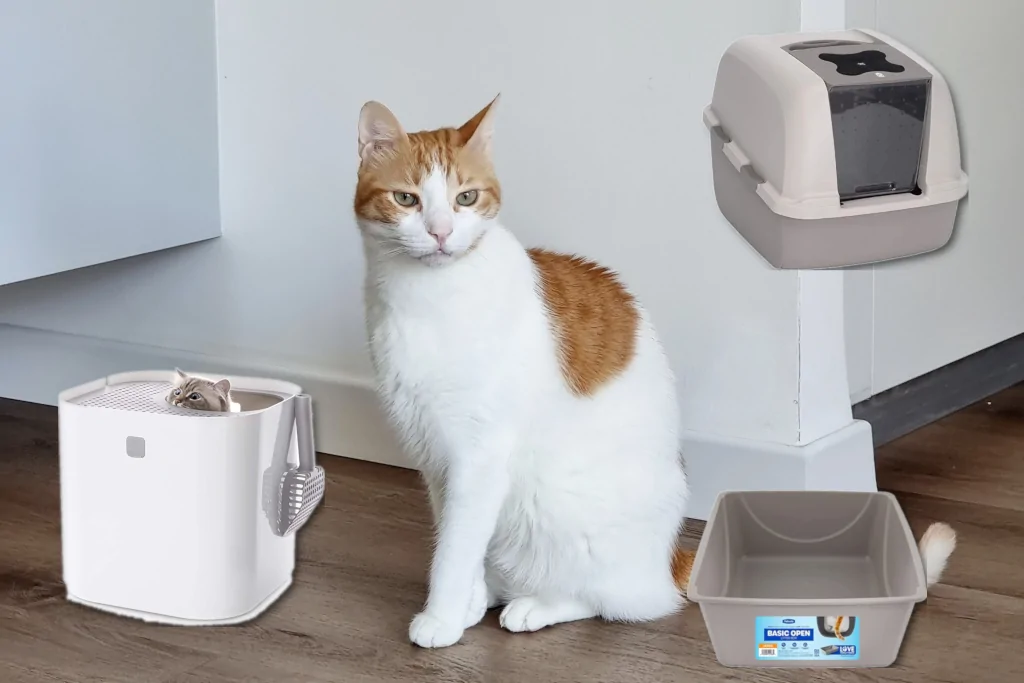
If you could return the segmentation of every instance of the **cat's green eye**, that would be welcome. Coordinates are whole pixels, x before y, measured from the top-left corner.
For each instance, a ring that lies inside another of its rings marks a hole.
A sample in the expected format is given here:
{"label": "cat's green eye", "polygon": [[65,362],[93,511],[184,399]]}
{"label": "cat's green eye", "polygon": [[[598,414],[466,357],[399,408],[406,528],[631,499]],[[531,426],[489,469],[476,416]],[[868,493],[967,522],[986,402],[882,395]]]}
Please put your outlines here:
{"label": "cat's green eye", "polygon": [[455,198],[458,205],[467,207],[471,206],[477,202],[479,194],[478,190],[469,190],[461,193]]}
{"label": "cat's green eye", "polygon": [[397,191],[393,193],[394,200],[400,205],[406,207],[411,207],[416,205],[419,201],[418,197],[414,194],[406,192]]}

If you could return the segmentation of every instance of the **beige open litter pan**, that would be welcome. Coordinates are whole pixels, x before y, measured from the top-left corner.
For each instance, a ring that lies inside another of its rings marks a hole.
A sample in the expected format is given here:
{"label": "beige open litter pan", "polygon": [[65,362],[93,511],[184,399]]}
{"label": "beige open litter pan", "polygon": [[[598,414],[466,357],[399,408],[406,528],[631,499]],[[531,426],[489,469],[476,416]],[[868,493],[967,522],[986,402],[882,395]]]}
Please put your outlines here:
{"label": "beige open litter pan", "polygon": [[942,75],[924,59],[891,38],[868,30],[747,36],[732,43],[720,61],[712,101],[702,116],[710,133],[715,194],[721,212],[737,230],[772,266],[779,268],[826,268],[850,266],[907,257],[938,249],[950,241],[959,200],[967,193],[968,179],[962,169],[957,126],[951,93]]}
{"label": "beige open litter pan", "polygon": [[764,491],[720,493],[710,515],[698,551],[688,587],[688,600],[699,604],[718,660],[725,666],[772,667],[885,667],[896,660],[914,605],[927,597],[927,587],[923,566],[913,535],[895,498],[889,493]]}

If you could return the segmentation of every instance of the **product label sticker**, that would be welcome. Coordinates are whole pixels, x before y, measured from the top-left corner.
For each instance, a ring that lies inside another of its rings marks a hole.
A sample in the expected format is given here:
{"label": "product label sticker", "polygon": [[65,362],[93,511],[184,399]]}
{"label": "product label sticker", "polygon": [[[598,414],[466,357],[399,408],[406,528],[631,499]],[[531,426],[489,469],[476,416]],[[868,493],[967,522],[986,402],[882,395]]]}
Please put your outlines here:
{"label": "product label sticker", "polygon": [[761,661],[778,660],[817,660],[821,659],[844,660],[858,660],[860,655],[860,620],[854,616],[826,616],[822,617],[756,617],[755,622],[755,638],[756,658]]}

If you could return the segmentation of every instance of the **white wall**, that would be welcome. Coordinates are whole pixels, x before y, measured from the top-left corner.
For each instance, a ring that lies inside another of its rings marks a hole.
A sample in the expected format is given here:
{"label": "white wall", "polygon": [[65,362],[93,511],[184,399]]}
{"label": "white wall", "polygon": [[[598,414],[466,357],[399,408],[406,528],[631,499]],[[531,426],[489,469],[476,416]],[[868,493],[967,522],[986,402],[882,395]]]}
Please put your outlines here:
{"label": "white wall", "polygon": [[1024,333],[1024,220],[1020,211],[1019,160],[1024,154],[1024,137],[1020,123],[1024,118],[1024,70],[1017,55],[1017,28],[1024,20],[1022,3],[964,2],[957,0],[847,0],[847,18],[852,26],[874,27],[899,39],[940,69],[949,83],[956,103],[964,167],[970,178],[969,195],[961,204],[953,240],[943,251],[847,274],[847,318],[851,388],[863,387],[867,380],[873,395],[1018,334]]}
{"label": "white wall", "polygon": [[[801,0],[633,3],[566,0],[529,0],[341,3],[334,0],[225,0],[217,4],[222,239],[209,243],[0,288],[0,323],[195,352],[260,367],[274,366],[357,380],[370,376],[361,321],[361,254],[350,210],[356,159],[355,133],[358,108],[367,99],[381,99],[412,129],[460,123],[502,91],[496,150],[505,193],[504,218],[524,242],[589,254],[619,269],[650,307],[680,376],[688,428],[746,438],[793,440],[797,376],[796,273],[771,271],[723,220],[714,201],[702,109],[710,99],[718,58],[731,41],[744,34],[798,30]],[[795,400],[775,401],[782,392]]]}

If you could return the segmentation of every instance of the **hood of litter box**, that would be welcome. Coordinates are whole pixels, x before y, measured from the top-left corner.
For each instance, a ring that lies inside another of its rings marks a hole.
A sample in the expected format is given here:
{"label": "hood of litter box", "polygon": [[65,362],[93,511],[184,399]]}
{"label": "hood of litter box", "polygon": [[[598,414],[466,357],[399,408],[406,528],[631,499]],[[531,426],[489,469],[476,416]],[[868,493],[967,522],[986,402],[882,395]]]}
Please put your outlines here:
{"label": "hood of litter box", "polygon": [[[943,76],[923,58],[888,36],[867,29],[824,33],[743,36],[729,47],[720,62],[712,102],[703,112],[703,121],[738,174],[744,172],[756,194],[775,215],[806,220],[843,217],[922,207],[960,200],[967,193],[968,179],[961,166],[958,131],[950,92]],[[918,174],[919,194],[903,193],[841,202],[838,188],[834,140],[828,90],[822,78],[785,49],[788,44],[815,41],[862,42],[866,48],[878,41],[897,49],[930,75],[929,104]]]}

